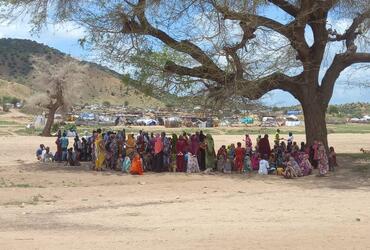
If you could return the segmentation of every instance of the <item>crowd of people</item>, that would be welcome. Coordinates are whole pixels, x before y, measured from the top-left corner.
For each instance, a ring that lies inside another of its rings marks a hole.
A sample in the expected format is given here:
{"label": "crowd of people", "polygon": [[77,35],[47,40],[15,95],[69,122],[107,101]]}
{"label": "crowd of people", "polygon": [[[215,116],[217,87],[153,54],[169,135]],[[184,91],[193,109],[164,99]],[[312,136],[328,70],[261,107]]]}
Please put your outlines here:
{"label": "crowd of people", "polygon": [[167,136],[165,132],[157,134],[141,131],[137,134],[126,134],[125,130],[116,132],[110,131],[103,133],[101,129],[96,129],[91,136],[76,136],[71,144],[65,132],[58,131],[56,143],[57,150],[53,156],[49,148],[41,144],[36,153],[37,159],[46,162],[65,162],[66,165],[77,166],[82,162],[91,162],[91,168],[97,171],[108,169],[122,171],[128,173],[142,175],[145,171],[162,172],[184,172],[191,173],[219,171],[225,173],[235,172],[249,174],[256,170],[260,175],[275,174],[281,175],[287,178],[292,178],[310,175],[315,167],[319,169],[319,176],[324,176],[337,166],[335,150],[332,146],[328,155],[323,143],[317,140],[311,145],[307,145],[303,142],[298,145],[291,132],[286,140],[280,137],[280,130],[276,131],[272,149],[268,135],[258,136],[254,146],[248,133],[243,141],[236,144],[222,145],[216,152],[213,137],[209,134],[204,134],[202,130],[191,135],[185,132],[180,135],[174,134]]}

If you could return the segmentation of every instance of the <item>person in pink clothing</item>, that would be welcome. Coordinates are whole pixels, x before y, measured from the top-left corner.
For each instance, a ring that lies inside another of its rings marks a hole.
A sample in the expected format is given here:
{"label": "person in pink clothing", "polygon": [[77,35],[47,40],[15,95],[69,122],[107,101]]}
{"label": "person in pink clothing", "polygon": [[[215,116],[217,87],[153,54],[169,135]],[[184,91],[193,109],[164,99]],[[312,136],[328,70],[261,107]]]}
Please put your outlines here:
{"label": "person in pink clothing", "polygon": [[155,138],[154,147],[154,155],[153,170],[156,172],[162,172],[163,170],[164,161],[163,158],[163,147],[164,147],[162,139],[160,135],[158,133]]}

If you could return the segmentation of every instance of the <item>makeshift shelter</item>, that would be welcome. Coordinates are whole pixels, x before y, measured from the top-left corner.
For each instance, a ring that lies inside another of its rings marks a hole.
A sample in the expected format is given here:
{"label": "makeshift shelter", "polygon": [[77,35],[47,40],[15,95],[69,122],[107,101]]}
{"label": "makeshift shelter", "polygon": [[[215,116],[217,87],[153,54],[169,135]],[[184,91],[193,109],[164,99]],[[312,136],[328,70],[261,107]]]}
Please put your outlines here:
{"label": "makeshift shelter", "polygon": [[164,124],[166,128],[168,128],[181,127],[182,123],[182,120],[178,117],[168,117],[170,118],[166,118]]}
{"label": "makeshift shelter", "polygon": [[240,120],[242,122],[240,123],[247,124],[253,124],[254,123],[254,119],[251,117],[245,117]]}
{"label": "makeshift shelter", "polygon": [[286,117],[285,126],[294,127],[292,126],[297,126],[301,125],[301,121],[299,121],[298,117],[294,115],[290,115]]}
{"label": "makeshift shelter", "polygon": [[278,124],[275,117],[263,117],[262,120],[261,126],[264,127],[277,127],[278,125]]}
{"label": "makeshift shelter", "polygon": [[34,126],[36,129],[41,128],[43,128],[45,126],[46,122],[46,118],[42,115],[38,115],[37,117],[36,115],[34,122]]}

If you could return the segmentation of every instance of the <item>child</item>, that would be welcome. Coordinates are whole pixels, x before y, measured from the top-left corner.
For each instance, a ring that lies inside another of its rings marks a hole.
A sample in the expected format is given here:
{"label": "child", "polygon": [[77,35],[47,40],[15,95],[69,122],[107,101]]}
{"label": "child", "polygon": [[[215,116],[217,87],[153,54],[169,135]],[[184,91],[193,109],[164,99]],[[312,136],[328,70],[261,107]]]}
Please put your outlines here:
{"label": "child", "polygon": [[247,153],[244,158],[244,165],[243,172],[246,173],[250,174],[252,171],[251,164],[251,160],[249,154]]}
{"label": "child", "polygon": [[265,155],[259,162],[259,167],[258,174],[262,175],[266,175],[268,174],[269,164],[267,160],[265,159],[267,159],[267,155]]}
{"label": "child", "polygon": [[131,162],[130,158],[127,156],[126,156],[121,166],[122,166],[122,172],[127,173],[129,173],[130,172]]}
{"label": "child", "polygon": [[143,175],[143,172],[142,161],[139,154],[137,153],[135,153],[131,166],[130,170],[130,174],[135,175]]}
{"label": "child", "polygon": [[217,157],[217,170],[221,172],[225,171],[224,170],[227,159],[227,154],[226,147],[225,145],[221,145],[223,146],[218,150]]}
{"label": "child", "polygon": [[42,155],[44,148],[45,148],[43,144],[40,144],[40,146],[38,150],[37,148],[36,154],[37,160],[40,160],[38,161],[42,160]]}
{"label": "child", "polygon": [[257,151],[253,153],[251,159],[251,163],[253,171],[254,170],[258,170],[259,168],[259,153],[258,155]]}
{"label": "child", "polygon": [[244,165],[243,163],[245,154],[245,149],[241,147],[241,143],[239,141],[237,144],[237,148],[235,150],[235,162],[236,170],[240,173],[242,173]]}
{"label": "child", "polygon": [[334,171],[335,167],[337,167],[336,153],[334,149],[334,147],[330,147],[329,150],[329,171]]}
{"label": "child", "polygon": [[50,152],[50,148],[48,147],[46,147],[45,150],[45,154],[43,156],[43,162],[53,162],[54,160],[53,154]]}
{"label": "child", "polygon": [[122,169],[123,161],[122,154],[120,154],[118,155],[117,164],[115,165],[116,167],[116,169],[114,170],[119,171]]}

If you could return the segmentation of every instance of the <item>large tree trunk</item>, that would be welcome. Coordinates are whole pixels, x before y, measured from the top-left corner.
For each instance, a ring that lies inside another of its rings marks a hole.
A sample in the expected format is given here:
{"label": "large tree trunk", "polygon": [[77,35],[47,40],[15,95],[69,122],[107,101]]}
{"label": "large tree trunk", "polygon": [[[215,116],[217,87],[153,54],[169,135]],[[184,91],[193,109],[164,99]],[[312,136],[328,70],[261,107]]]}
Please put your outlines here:
{"label": "large tree trunk", "polygon": [[315,140],[322,141],[327,149],[328,147],[327,129],[326,124],[326,114],[327,104],[323,104],[321,98],[316,96],[310,95],[305,95],[304,99],[301,102],[303,110],[305,123],[306,141],[307,145],[312,145]]}
{"label": "large tree trunk", "polygon": [[49,109],[49,112],[48,116],[47,121],[43,130],[41,134],[41,136],[47,136],[45,137],[51,136],[51,130],[54,123],[54,117],[57,110],[58,109],[54,107]]}

